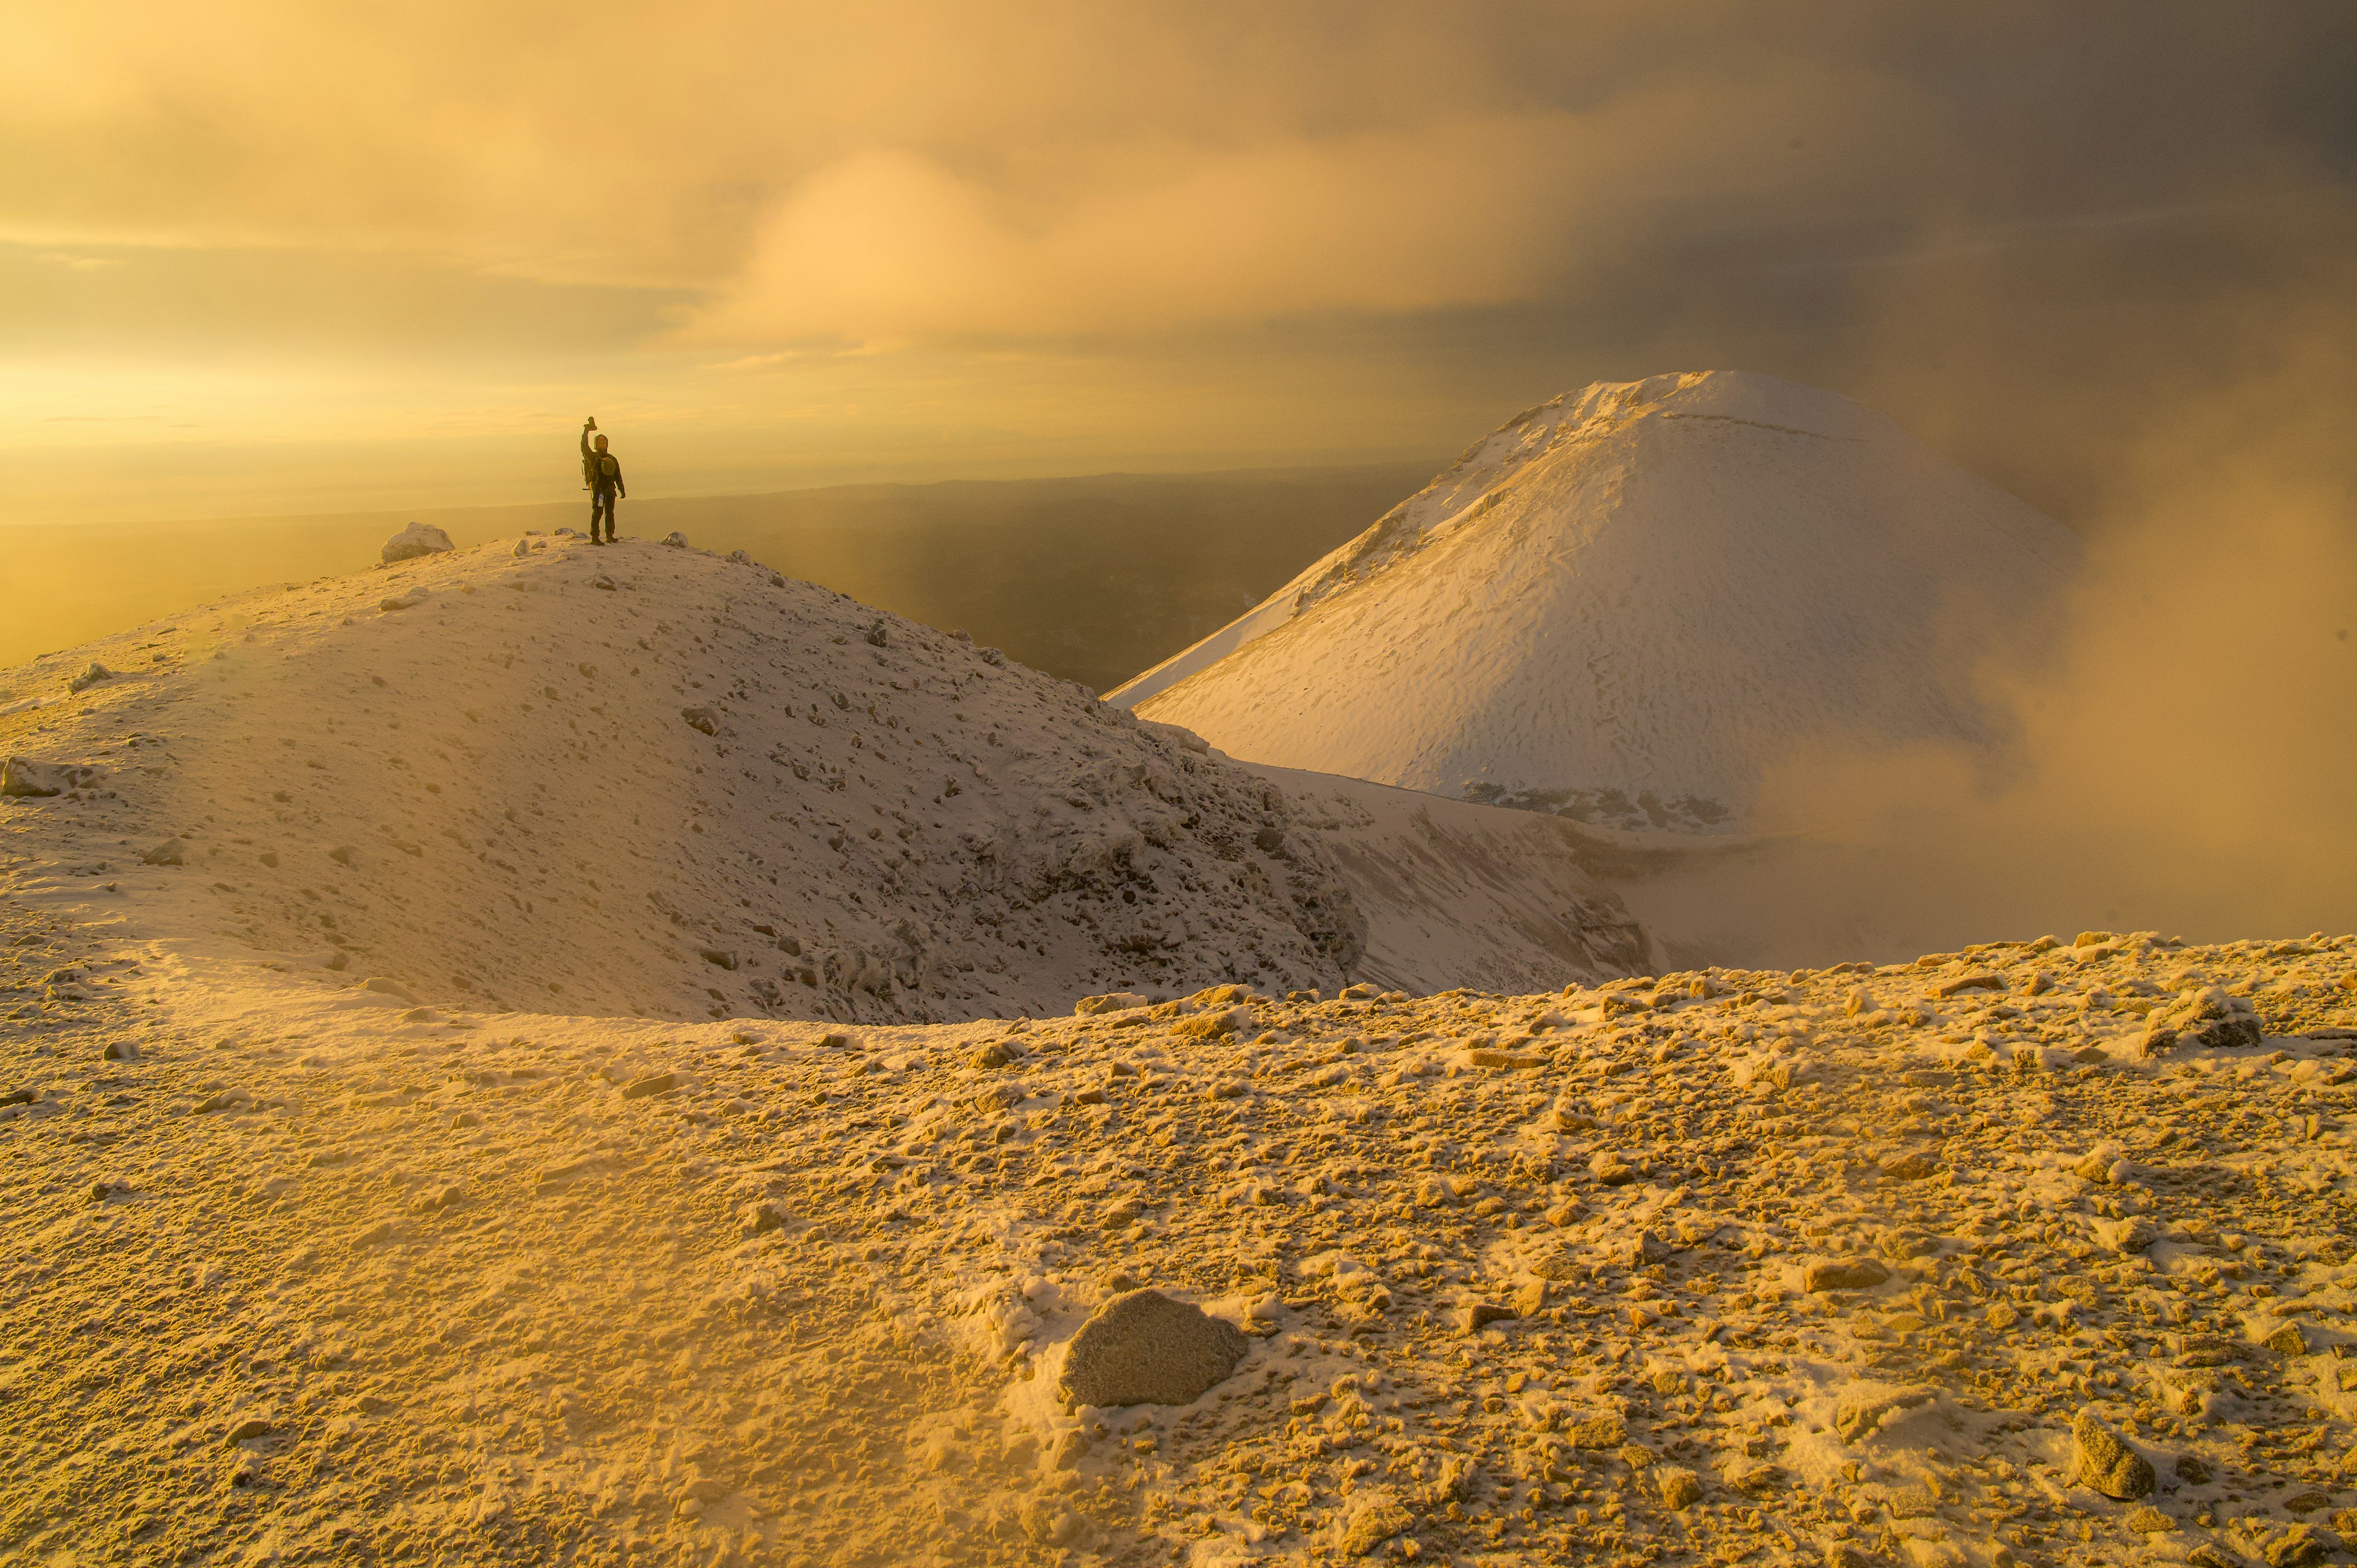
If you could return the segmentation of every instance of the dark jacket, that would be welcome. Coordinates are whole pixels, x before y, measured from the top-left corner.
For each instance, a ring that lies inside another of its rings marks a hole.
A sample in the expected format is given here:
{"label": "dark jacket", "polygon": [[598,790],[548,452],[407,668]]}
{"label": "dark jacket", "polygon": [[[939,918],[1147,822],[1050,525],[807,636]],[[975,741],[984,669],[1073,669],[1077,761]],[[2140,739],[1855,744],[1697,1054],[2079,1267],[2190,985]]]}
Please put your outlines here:
{"label": "dark jacket", "polygon": [[611,490],[626,498],[627,494],[618,459],[609,451],[601,453],[592,449],[589,434],[585,430],[580,440],[585,481],[593,490]]}

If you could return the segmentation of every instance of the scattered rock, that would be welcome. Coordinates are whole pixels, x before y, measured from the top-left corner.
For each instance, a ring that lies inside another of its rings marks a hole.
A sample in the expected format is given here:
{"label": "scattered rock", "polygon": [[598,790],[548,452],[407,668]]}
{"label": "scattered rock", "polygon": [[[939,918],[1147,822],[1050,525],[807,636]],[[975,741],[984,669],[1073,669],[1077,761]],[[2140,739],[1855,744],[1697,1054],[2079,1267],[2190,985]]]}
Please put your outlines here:
{"label": "scattered rock", "polygon": [[643,1077],[630,1083],[621,1090],[619,1097],[624,1100],[637,1100],[671,1093],[680,1086],[679,1075],[672,1070]]}
{"label": "scattered rock", "polygon": [[973,1066],[978,1069],[993,1069],[1010,1066],[1018,1059],[1015,1052],[1003,1041],[991,1041],[981,1047],[970,1059]]}
{"label": "scattered rock", "polygon": [[165,840],[141,852],[140,859],[143,864],[153,866],[179,866],[185,864],[183,841],[175,838]]}
{"label": "scattered rock", "polygon": [[680,716],[689,726],[707,736],[717,735],[720,721],[716,713],[709,707],[697,706],[681,709]]}
{"label": "scattered rock", "polygon": [[2296,1524],[2268,1541],[2264,1549],[2263,1560],[2267,1568],[2315,1568],[2328,1560],[2329,1549],[2323,1538],[2309,1524]]}
{"label": "scattered rock", "polygon": [[2076,1479],[2115,1500],[2136,1500],[2150,1495],[2157,1482],[2153,1467],[2145,1458],[2101,1424],[2090,1412],[2082,1411],[2072,1424]]}
{"label": "scattered rock", "polygon": [[532,542],[527,539],[519,537],[512,553],[513,556],[517,558],[524,558],[530,554],[532,548]]}
{"label": "scattered rock", "polygon": [[1890,1276],[1888,1269],[1870,1260],[1841,1261],[1817,1258],[1807,1263],[1803,1272],[1803,1290],[1812,1294],[1832,1291],[1853,1291],[1875,1288],[1888,1282]]}
{"label": "scattered rock", "polygon": [[1567,1429],[1568,1439],[1576,1448],[1595,1450],[1617,1449],[1627,1444],[1627,1425],[1624,1418],[1616,1412],[1605,1412],[1587,1416],[1573,1423]]}
{"label": "scattered rock", "polygon": [[134,1061],[141,1059],[141,1053],[136,1044],[129,1039],[110,1040],[102,1051],[102,1058],[105,1060]]}
{"label": "scattered rock", "polygon": [[1362,1558],[1414,1525],[1415,1517],[1390,1490],[1379,1488],[1353,1493],[1335,1522],[1336,1549],[1346,1558]]}
{"label": "scattered rock", "polygon": [[2130,1531],[2147,1535],[2172,1532],[2176,1528],[2176,1522],[2171,1517],[2147,1503],[2130,1512],[2126,1520],[2126,1526]]}
{"label": "scattered rock", "polygon": [[458,1206],[464,1202],[467,1191],[461,1184],[451,1183],[434,1186],[420,1194],[414,1202],[414,1207],[422,1212],[439,1213]]}
{"label": "scattered rock", "polygon": [[1674,1251],[1668,1241],[1650,1230],[1641,1230],[1633,1235],[1624,1238],[1616,1248],[1615,1261],[1625,1267],[1635,1269],[1668,1262]]}
{"label": "scattered rock", "polygon": [[2189,1487],[2207,1487],[2213,1478],[2210,1465],[2199,1455],[2189,1454],[2179,1456],[2174,1466],[2174,1472],[2178,1478]]}
{"label": "scattered rock", "polygon": [[1932,1176],[1941,1168],[1936,1155],[1929,1151],[1915,1151],[1891,1158],[1881,1165],[1881,1174],[1888,1179],[1905,1181],[1920,1180]]}
{"label": "scattered rock", "polygon": [[877,618],[870,624],[864,633],[864,639],[870,645],[880,648],[888,645],[888,635],[885,624],[881,618]]}
{"label": "scattered rock", "polygon": [[225,1435],[225,1442],[232,1445],[242,1444],[270,1435],[275,1430],[272,1422],[259,1417],[247,1417],[234,1423]]}
{"label": "scattered rock", "polygon": [[2305,1357],[2310,1353],[2310,1346],[2299,1326],[2295,1322],[2287,1322],[2268,1335],[2263,1342],[2266,1348],[2289,1358]]}
{"label": "scattered rock", "polygon": [[83,671],[70,679],[68,683],[69,692],[78,693],[95,685],[115,678],[115,672],[100,662],[91,661]]}
{"label": "scattered rock", "polygon": [[452,551],[455,547],[449,534],[440,527],[412,522],[387,541],[382,548],[380,560],[386,564]]}
{"label": "scattered rock", "polygon": [[1674,1510],[1682,1510],[1701,1499],[1704,1488],[1699,1476],[1694,1470],[1682,1466],[1669,1466],[1660,1467],[1655,1474],[1655,1483],[1664,1506]]}
{"label": "scattered rock", "polygon": [[741,1233],[748,1238],[768,1233],[780,1228],[785,1219],[784,1213],[770,1202],[756,1201],[744,1206],[738,1216]]}
{"label": "scattered rock", "polygon": [[1926,1387],[1906,1387],[1864,1382],[1846,1390],[1837,1399],[1834,1428],[1846,1443],[1854,1443],[1876,1431],[1894,1413],[1922,1407],[1936,1398],[1936,1390]]}
{"label": "scattered rock", "polygon": [[1459,1334],[1469,1335],[1477,1333],[1491,1323],[1513,1319],[1516,1315],[1509,1308],[1492,1302],[1478,1301],[1462,1305],[1455,1315]]}
{"label": "scattered rock", "polygon": [[1232,1374],[1247,1348],[1247,1337],[1232,1326],[1149,1288],[1119,1294],[1098,1308],[1072,1339],[1058,1391],[1067,1407],[1189,1403]]}
{"label": "scattered rock", "polygon": [[2144,1252],[2159,1236],[2159,1232],[2148,1220],[2139,1216],[2130,1216],[2119,1219],[2095,1222],[2093,1229],[2097,1241],[2108,1251],[2124,1255]]}
{"label": "scattered rock", "polygon": [[1591,1158],[1589,1168],[1591,1176],[1600,1185],[1610,1187],[1624,1186],[1634,1180],[1637,1175],[1636,1169],[1619,1155],[1607,1152],[1599,1152]]}
{"label": "scattered rock", "polygon": [[422,604],[429,597],[428,590],[422,585],[413,586],[404,594],[384,597],[379,601],[380,612],[395,612]]}

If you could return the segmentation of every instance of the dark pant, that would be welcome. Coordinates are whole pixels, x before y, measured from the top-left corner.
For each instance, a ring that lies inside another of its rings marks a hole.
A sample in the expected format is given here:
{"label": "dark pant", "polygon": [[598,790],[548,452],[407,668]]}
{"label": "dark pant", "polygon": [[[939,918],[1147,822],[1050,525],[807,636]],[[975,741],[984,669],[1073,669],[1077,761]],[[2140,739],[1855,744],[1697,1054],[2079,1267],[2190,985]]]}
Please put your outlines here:
{"label": "dark pant", "polygon": [[601,488],[593,490],[590,538],[594,541],[597,539],[599,520],[602,515],[605,524],[605,537],[609,541],[614,538],[617,495],[612,489]]}

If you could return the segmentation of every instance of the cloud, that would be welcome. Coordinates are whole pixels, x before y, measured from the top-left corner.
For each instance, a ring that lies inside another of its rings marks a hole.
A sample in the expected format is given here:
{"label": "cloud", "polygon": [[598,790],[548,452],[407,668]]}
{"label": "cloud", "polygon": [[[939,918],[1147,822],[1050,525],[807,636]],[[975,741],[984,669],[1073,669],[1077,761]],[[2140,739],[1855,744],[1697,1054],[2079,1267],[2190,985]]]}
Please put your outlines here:
{"label": "cloud", "polygon": [[2259,177],[2329,170],[2349,138],[2330,110],[2357,27],[2322,1],[2282,7],[2263,26],[2185,6],[1905,12],[1848,0],[1793,10],[1717,0],[1480,3],[1442,10],[1398,0],[1285,6],[924,0],[886,10],[741,0],[621,0],[592,8],[433,1],[392,9],[224,0],[209,6],[63,7],[19,19],[0,66],[0,151],[16,175],[0,203],[0,237],[44,246],[127,244],[365,251],[527,281],[688,291],[687,338],[758,349],[797,335],[850,338],[1173,332],[1282,320],[1561,305],[1715,240],[1743,248],[1758,233],[1785,251],[1900,250],[1933,217],[1987,231],[2168,204]]}
{"label": "cloud", "polygon": [[[1924,116],[1902,88],[1873,74],[1809,67],[1769,81],[1692,80],[1638,87],[1583,113],[1554,109],[1441,116],[1331,136],[1281,135],[1234,147],[1106,149],[1073,187],[1016,196],[912,149],[867,149],[844,156],[794,186],[758,228],[743,268],[687,326],[692,340],[749,340],[823,333],[908,338],[966,335],[1145,334],[1211,324],[1340,314],[1403,315],[1532,302],[1605,260],[1616,262],[1678,209],[1699,204],[1830,203],[1873,154],[1864,144]],[[1784,143],[1728,134],[1730,125],[1760,123],[1810,134],[1849,155],[1837,164],[1793,162]]]}

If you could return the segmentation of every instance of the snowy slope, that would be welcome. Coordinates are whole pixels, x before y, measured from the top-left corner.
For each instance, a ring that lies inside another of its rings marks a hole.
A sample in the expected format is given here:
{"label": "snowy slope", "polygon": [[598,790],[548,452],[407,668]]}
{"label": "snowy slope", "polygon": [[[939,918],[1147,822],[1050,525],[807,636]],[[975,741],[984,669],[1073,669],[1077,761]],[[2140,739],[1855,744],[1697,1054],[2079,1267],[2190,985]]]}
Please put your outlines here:
{"label": "snowy slope", "polygon": [[[6,677],[35,695],[91,659],[124,672],[7,725],[6,751],[103,767],[102,792],[9,804],[9,847],[114,884],[156,929],[217,935],[296,964],[387,978],[415,997],[574,1013],[929,1020],[1067,1009],[1075,995],[1126,986],[1188,989],[1230,978],[1274,987],[1341,984],[1353,954],[1348,898],[1313,843],[1290,834],[1278,791],[1054,680],[941,633],[744,562],[631,540],[604,550],[564,539],[520,558],[500,544],[233,601]],[[167,839],[177,866],[138,859]]]}
{"label": "snowy slope", "polygon": [[[1283,789],[1207,752],[1200,743],[966,642],[743,561],[630,540],[608,550],[561,538],[520,556],[500,544],[251,596],[0,674],[0,754],[102,770],[88,789],[0,800],[0,886],[51,908],[188,940],[191,958],[261,960],[342,986],[380,978],[414,1001],[581,1015],[913,1022],[1065,1012],[1078,995],[1125,989],[1161,996],[1233,980],[1275,992],[1354,983],[1371,928],[1319,832],[1297,822]],[[1486,934],[1487,897],[1416,911],[1417,922],[1466,929],[1413,973],[1437,989],[1492,977],[1550,986],[1622,972],[1626,964],[1532,951],[1512,931]],[[1531,864],[1516,884],[1525,904],[1614,904],[1572,865]],[[1404,929],[1387,895],[1373,905],[1374,939],[1397,949]],[[1487,832],[1502,842],[1523,831],[1521,813],[1486,811]],[[73,693],[69,679],[93,660],[120,672]]]}
{"label": "snowy slope", "polygon": [[1638,825],[1706,826],[1740,817],[1762,770],[1796,736],[1850,730],[1887,738],[1978,736],[1986,723],[1964,690],[1955,640],[1969,650],[1984,614],[2011,615],[2044,598],[2074,570],[2078,544],[2066,529],[1922,447],[1885,417],[1831,394],[1757,375],[1710,371],[1589,387],[1525,413],[1467,453],[1452,469],[1228,628],[1109,695],[1147,716],[1186,725],[1236,757]]}
{"label": "snowy slope", "polygon": [[1295,827],[1318,838],[1351,891],[1362,934],[1353,976],[1388,989],[1426,995],[1458,986],[1505,993],[1550,990],[1602,976],[1645,973],[1662,967],[1666,953],[1651,928],[1638,922],[1599,874],[1619,859],[1580,825],[1555,817],[1469,803],[1331,775],[1246,764],[1285,791]]}

